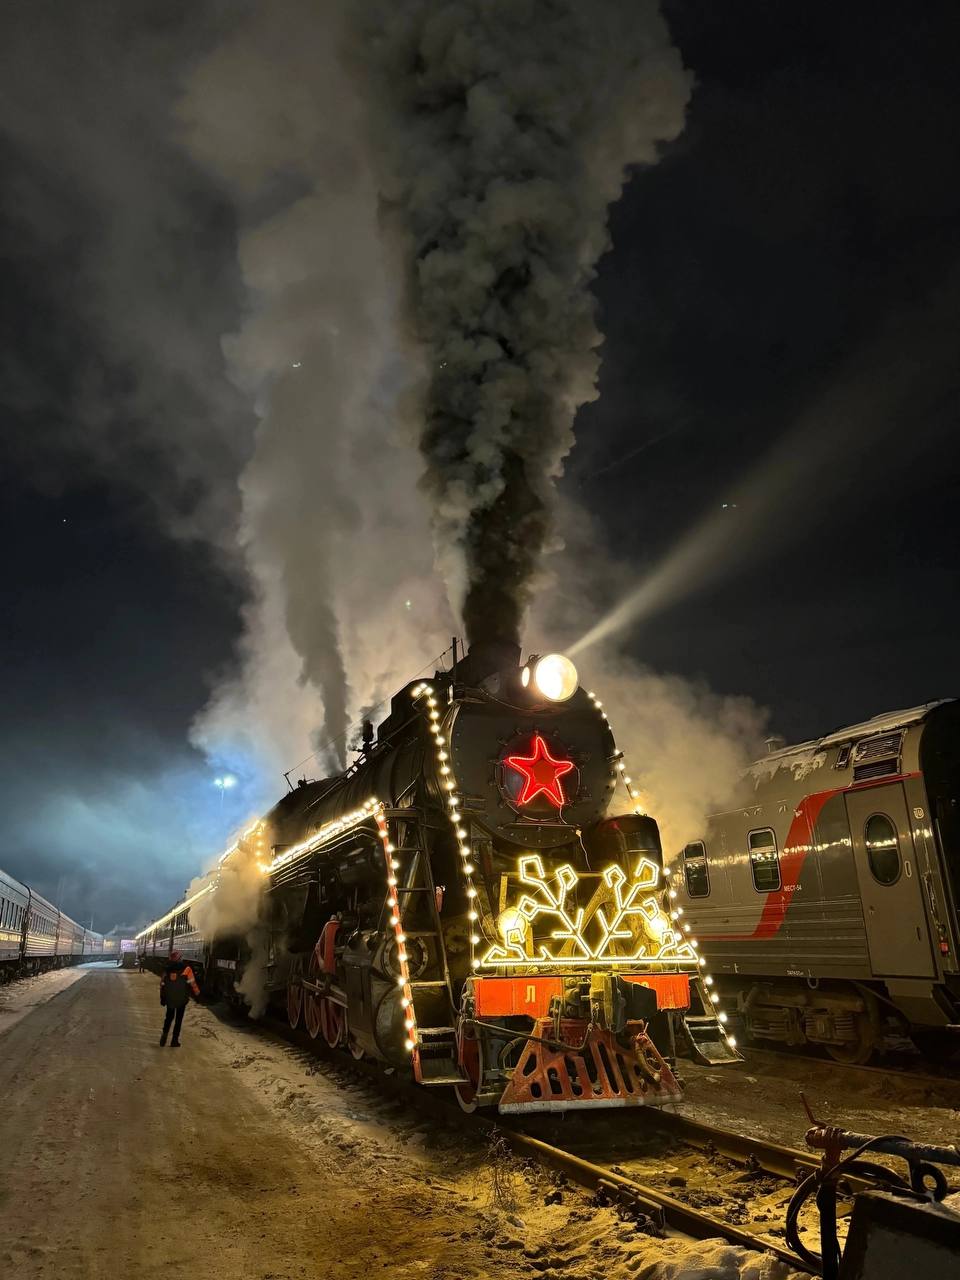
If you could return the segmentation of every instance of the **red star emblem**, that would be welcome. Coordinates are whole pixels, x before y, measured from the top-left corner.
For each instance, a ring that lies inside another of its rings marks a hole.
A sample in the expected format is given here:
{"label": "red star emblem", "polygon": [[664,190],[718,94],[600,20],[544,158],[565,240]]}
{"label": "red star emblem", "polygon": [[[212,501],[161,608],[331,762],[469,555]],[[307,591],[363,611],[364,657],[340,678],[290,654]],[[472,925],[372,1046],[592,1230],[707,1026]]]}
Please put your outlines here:
{"label": "red star emblem", "polygon": [[505,764],[522,775],[524,780],[518,799],[519,804],[526,805],[542,793],[559,809],[567,802],[559,780],[575,768],[573,762],[568,760],[557,760],[552,757],[542,736],[535,733],[532,743],[532,754],[527,757],[513,755],[505,758]]}

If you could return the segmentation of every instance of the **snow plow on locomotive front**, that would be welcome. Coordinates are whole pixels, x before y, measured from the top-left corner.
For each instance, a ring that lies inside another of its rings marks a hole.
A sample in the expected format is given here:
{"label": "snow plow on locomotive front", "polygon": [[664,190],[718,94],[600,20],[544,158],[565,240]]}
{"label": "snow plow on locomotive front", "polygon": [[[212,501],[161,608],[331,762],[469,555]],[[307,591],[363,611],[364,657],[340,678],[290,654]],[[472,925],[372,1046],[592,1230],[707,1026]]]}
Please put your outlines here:
{"label": "snow plow on locomotive front", "polygon": [[[642,814],[599,699],[579,688],[573,664],[556,654],[520,665],[515,649],[468,654],[453,670],[405,687],[354,766],[338,778],[300,785],[247,834],[264,861],[272,989],[285,994],[289,1021],[332,1045],[411,1069],[421,1085],[452,1087],[463,1107],[495,1106],[504,1111],[539,1111],[666,1102],[679,1096],[680,1086],[668,1063],[699,972],[695,942],[663,904],[661,855],[656,822]],[[737,1056],[705,996],[702,1004],[721,1058]]]}

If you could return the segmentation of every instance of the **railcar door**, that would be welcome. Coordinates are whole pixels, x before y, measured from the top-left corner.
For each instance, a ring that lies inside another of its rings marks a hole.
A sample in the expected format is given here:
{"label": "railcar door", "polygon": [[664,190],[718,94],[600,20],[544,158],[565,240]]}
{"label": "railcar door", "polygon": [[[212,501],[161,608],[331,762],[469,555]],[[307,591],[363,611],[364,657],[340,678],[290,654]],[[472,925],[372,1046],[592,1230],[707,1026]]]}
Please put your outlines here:
{"label": "railcar door", "polygon": [[897,783],[848,793],[845,797],[857,873],[863,906],[872,971],[876,976],[931,977],[934,973],[932,952],[903,785]]}

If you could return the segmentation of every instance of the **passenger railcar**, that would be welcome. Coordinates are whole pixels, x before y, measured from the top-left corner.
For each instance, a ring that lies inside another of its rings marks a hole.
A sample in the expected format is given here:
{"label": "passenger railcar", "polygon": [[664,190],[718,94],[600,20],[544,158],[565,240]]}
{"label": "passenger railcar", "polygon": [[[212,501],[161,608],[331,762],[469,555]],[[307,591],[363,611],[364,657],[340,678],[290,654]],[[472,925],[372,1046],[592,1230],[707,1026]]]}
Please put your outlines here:
{"label": "passenger railcar", "polygon": [[[208,947],[202,934],[191,919],[189,902],[179,904],[139,934],[136,940],[136,952],[147,966],[159,972],[172,950],[178,950],[184,959],[190,963],[199,984],[204,984]],[[215,878],[211,876],[208,888],[214,888]]]}
{"label": "passenger railcar", "polygon": [[[573,664],[557,654],[519,664],[519,651],[509,647],[477,650],[430,680],[412,682],[397,694],[377,731],[367,724],[359,760],[341,776],[299,785],[239,839],[208,883],[141,933],[137,943],[147,962],[174,947],[205,968],[208,989],[250,989],[250,965],[262,967],[268,992],[312,1036],[410,1071],[423,1086],[452,1086],[462,1106],[495,1105],[505,1112],[664,1102],[680,1088],[664,1057],[700,978],[695,940],[661,906],[661,848],[656,822],[642,814],[600,700],[579,687]],[[239,862],[260,866],[263,905],[259,925],[244,937],[198,937],[190,913],[201,915]],[[728,1059],[736,1052],[705,997],[697,1025],[701,1052]]]}
{"label": "passenger railcar", "polygon": [[752,1040],[820,1046],[840,1061],[863,1062],[892,1035],[911,1035],[923,1049],[954,1046],[960,1026],[960,940],[957,909],[960,896],[960,702],[948,701],[891,713],[767,755],[750,768],[730,809],[711,818],[703,839],[687,845],[673,865],[673,899],[699,938],[727,1012]]}
{"label": "passenger railcar", "polygon": [[34,890],[0,869],[0,981],[51,968],[117,954],[117,939],[108,939],[76,923]]}

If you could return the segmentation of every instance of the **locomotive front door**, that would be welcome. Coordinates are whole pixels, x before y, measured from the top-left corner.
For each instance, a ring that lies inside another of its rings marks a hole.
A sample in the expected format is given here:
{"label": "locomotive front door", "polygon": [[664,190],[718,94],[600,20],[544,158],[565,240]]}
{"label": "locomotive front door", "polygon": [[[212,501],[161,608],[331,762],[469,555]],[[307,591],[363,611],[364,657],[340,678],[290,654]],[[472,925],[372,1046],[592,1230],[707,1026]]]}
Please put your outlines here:
{"label": "locomotive front door", "polygon": [[876,976],[931,977],[934,973],[930,939],[903,786],[900,782],[847,793],[845,799],[862,902],[872,971]]}

